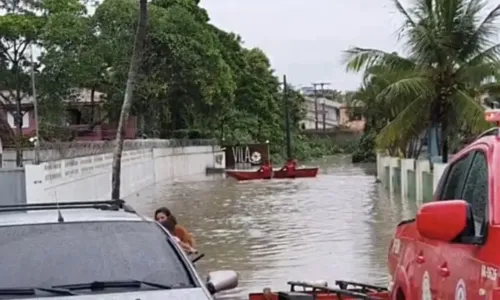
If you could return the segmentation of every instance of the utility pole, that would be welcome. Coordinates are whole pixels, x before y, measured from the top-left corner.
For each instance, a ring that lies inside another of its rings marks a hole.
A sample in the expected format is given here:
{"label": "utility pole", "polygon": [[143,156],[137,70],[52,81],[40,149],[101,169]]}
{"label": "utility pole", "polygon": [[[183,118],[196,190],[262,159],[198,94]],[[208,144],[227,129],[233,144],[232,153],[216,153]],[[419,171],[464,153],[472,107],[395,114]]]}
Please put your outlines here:
{"label": "utility pole", "polygon": [[292,159],[291,146],[291,134],[289,110],[288,88],[287,84],[286,75],[283,75],[283,93],[284,101],[285,115],[286,137],[286,151],[287,159]]}
{"label": "utility pole", "polygon": [[326,112],[325,105],[326,99],[324,91],[324,87],[325,85],[329,85],[329,83],[322,83],[324,82],[320,83],[323,100],[322,106],[323,118],[322,117],[323,125],[323,131],[326,131]]}
{"label": "utility pole", "polygon": [[320,84],[314,83],[312,83],[314,90],[314,95],[315,113],[315,129],[318,130],[318,102],[317,91],[316,87]]}
{"label": "utility pole", "polygon": [[35,164],[39,164],[40,162],[40,138],[39,129],[38,106],[36,90],[35,71],[35,66],[33,48],[33,43],[30,44],[31,58],[31,74],[32,92],[33,96],[35,127],[36,131],[36,139],[34,143],[35,149]]}
{"label": "utility pole", "polygon": [[325,99],[324,90],[324,86],[329,85],[329,83],[325,82],[320,82],[316,83],[312,83],[313,87],[314,87],[315,107],[315,129],[317,130],[319,129],[318,110],[318,105],[317,88],[315,87],[320,86],[321,88],[321,95],[323,99],[322,108],[322,115],[323,131],[327,130],[326,129],[326,115],[325,104],[324,97]]}

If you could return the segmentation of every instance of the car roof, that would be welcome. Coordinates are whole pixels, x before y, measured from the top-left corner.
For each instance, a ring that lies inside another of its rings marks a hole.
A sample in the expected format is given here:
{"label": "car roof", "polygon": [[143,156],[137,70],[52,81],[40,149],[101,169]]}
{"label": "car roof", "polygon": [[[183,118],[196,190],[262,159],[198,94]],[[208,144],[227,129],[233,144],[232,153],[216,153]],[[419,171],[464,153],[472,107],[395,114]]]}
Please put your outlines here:
{"label": "car roof", "polygon": [[500,137],[498,136],[488,135],[477,139],[463,148],[458,152],[454,155],[450,162],[454,162],[456,160],[464,154],[469,152],[471,148],[473,148],[478,145],[483,144],[484,144],[491,148],[491,149],[495,149],[496,152],[500,149],[499,144],[500,146]]}
{"label": "car roof", "polygon": [[[65,223],[78,222],[94,222],[117,221],[144,221],[151,222],[151,219],[144,217],[137,213],[127,212],[123,210],[104,210],[92,208],[87,208],[83,209],[61,209],[60,211]],[[41,224],[58,223],[58,211],[54,209],[48,210],[23,211],[7,212],[0,212],[0,226],[24,225],[33,224]]]}

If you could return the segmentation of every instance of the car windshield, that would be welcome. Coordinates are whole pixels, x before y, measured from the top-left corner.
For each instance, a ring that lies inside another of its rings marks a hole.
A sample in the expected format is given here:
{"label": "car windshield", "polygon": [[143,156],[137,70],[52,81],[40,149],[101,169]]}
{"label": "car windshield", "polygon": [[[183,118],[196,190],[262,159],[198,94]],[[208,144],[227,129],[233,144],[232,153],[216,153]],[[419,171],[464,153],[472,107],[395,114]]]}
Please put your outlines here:
{"label": "car windshield", "polygon": [[44,224],[0,227],[0,265],[2,269],[0,273],[0,289],[20,287],[48,287],[64,285],[89,283],[96,281],[135,280],[146,281],[169,286],[192,286],[191,278],[173,246],[168,242],[166,234],[155,223],[143,221],[127,222],[99,222]]}

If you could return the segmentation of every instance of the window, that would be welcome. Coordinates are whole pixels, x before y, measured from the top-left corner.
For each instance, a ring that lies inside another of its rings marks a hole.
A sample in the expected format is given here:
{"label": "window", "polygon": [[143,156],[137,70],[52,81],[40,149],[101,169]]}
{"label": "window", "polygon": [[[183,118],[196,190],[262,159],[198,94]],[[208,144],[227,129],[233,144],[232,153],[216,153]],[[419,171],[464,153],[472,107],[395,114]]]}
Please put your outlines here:
{"label": "window", "polygon": [[[22,116],[22,128],[29,128],[30,126],[30,112],[26,111],[22,111],[24,112],[21,112]],[[7,120],[11,128],[17,128],[15,117],[18,114],[14,111],[12,111],[7,113]]]}
{"label": "window", "polygon": [[440,200],[449,200],[462,199],[462,193],[463,187],[472,155],[473,154],[469,154],[457,161],[450,167],[448,175],[441,194]]}
{"label": "window", "polygon": [[475,229],[476,235],[483,235],[482,229],[486,218],[486,213],[488,202],[488,170],[486,156],[481,152],[477,151],[474,156],[466,182],[465,181],[462,199],[466,200],[471,205],[475,224]]}
{"label": "window", "polygon": [[0,274],[0,288],[27,287],[47,287],[62,285],[114,280],[142,280],[168,285],[178,285],[193,286],[187,267],[180,259],[176,250],[167,240],[167,236],[157,224],[149,222],[97,222],[29,225],[0,227],[0,265],[3,270]]}

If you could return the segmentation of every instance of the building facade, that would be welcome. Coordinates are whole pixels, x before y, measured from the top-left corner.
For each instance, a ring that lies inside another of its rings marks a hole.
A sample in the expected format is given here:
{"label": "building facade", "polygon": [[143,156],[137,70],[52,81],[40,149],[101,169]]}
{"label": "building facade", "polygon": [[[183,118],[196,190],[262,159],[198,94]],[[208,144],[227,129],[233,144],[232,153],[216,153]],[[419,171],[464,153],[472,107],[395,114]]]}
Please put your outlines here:
{"label": "building facade", "polygon": [[305,96],[305,103],[306,115],[305,119],[300,122],[302,129],[309,130],[331,129],[339,127],[341,123],[340,122],[341,117],[340,112],[342,105],[341,103],[330,100],[323,97],[313,98],[315,97]]}
{"label": "building facade", "polygon": [[[92,93],[89,89],[77,89],[72,98],[64,101],[65,109],[65,114],[61,117],[60,124],[52,124],[55,126],[65,128],[75,135],[75,140],[110,140],[115,138],[117,130],[117,122],[110,122],[106,116],[103,107],[105,99],[105,95],[99,92]],[[22,135],[28,137],[36,136],[36,122],[33,98],[27,94],[21,94],[21,101],[22,129]],[[18,135],[17,125],[16,127],[17,104],[14,96],[8,91],[0,91],[1,95],[0,100],[0,117],[11,129],[14,134]],[[135,116],[131,116],[126,124],[125,135],[125,139],[132,139],[136,137],[137,131],[137,122]],[[38,117],[43,119],[43,116]]]}

